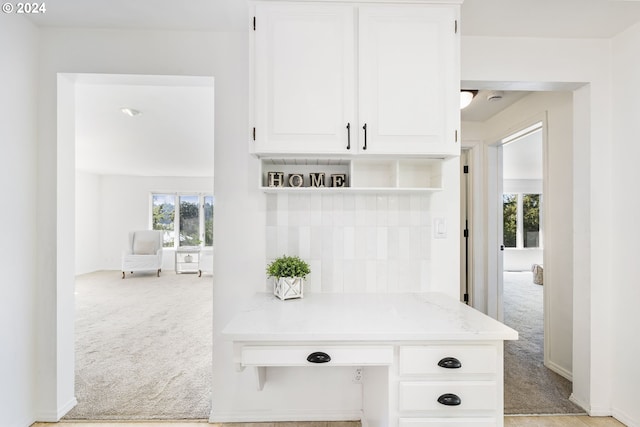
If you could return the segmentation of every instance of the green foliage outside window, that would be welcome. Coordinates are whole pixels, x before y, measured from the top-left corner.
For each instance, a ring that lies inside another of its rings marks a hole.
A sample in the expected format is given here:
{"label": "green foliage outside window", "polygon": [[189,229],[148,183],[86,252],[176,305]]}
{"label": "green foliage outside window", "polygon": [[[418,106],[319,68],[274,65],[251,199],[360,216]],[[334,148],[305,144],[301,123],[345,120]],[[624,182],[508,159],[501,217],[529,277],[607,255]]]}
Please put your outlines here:
{"label": "green foliage outside window", "polygon": [[[177,244],[181,246],[200,246],[202,242],[201,237],[203,235],[205,246],[213,246],[213,219],[214,197],[210,195],[201,196],[197,195],[182,195],[153,193],[152,198],[152,230],[163,230],[163,247],[173,247]],[[179,230],[179,237],[176,243],[176,230]],[[201,223],[201,209],[203,213],[203,223]],[[175,211],[177,203],[179,211]],[[179,221],[175,220],[179,217]]]}
{"label": "green foliage outside window", "polygon": [[540,226],[539,222],[540,218],[540,194],[523,194],[523,219],[524,247],[539,247],[539,234]]}
{"label": "green foliage outside window", "polygon": [[200,245],[201,241],[199,237],[199,211],[198,196],[180,196],[180,237],[179,246],[196,246]]}
{"label": "green foliage outside window", "polygon": [[503,245],[506,247],[516,247],[517,243],[517,194],[503,194]]}
{"label": "green foliage outside window", "polygon": [[153,195],[152,224],[152,230],[163,230],[163,247],[174,247],[174,232],[175,210],[175,203],[172,196],[158,195]]}
{"label": "green foliage outside window", "polygon": [[205,246],[213,246],[213,219],[214,213],[213,202],[213,196],[205,196],[204,201],[205,239]]}

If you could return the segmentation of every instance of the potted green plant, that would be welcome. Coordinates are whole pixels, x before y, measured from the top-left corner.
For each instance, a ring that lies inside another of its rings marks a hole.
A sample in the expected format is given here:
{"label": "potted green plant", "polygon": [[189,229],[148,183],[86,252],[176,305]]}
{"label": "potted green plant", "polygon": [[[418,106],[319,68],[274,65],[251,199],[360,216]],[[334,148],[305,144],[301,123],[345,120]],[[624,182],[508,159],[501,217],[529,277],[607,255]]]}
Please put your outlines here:
{"label": "potted green plant", "polygon": [[303,298],[303,286],[307,275],[310,274],[310,269],[308,264],[297,256],[288,256],[284,255],[276,259],[267,266],[266,270],[267,276],[274,279],[273,289],[274,295],[283,300],[295,298]]}

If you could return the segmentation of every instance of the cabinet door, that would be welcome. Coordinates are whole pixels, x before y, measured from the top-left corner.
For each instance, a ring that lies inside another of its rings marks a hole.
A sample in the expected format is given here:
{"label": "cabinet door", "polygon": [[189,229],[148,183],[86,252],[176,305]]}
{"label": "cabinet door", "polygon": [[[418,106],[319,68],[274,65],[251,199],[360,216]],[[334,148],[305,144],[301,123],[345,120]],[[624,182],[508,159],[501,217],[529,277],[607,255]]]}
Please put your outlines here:
{"label": "cabinet door", "polygon": [[352,6],[340,5],[286,4],[258,3],[256,9],[254,88],[254,120],[255,132],[254,153],[347,153],[348,137],[347,123],[351,123],[351,133],[355,133],[354,118],[355,99],[354,11]]}
{"label": "cabinet door", "polygon": [[[459,65],[457,25],[456,21],[458,8],[454,6],[419,6],[398,5],[394,6],[364,6],[359,9],[359,130],[361,137],[359,149],[367,153],[398,154],[459,154],[460,146],[456,139],[459,125]],[[366,151],[364,144],[364,123],[367,127]]]}

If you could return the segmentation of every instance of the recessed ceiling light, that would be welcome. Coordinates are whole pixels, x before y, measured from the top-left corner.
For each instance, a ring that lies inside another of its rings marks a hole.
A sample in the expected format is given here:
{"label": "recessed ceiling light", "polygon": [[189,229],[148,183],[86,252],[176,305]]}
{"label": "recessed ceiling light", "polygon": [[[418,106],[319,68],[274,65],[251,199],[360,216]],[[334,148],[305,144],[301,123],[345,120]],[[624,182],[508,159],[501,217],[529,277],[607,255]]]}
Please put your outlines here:
{"label": "recessed ceiling light", "polygon": [[141,111],[135,109],[124,107],[126,108],[121,108],[121,112],[131,117],[134,117],[139,115],[142,114]]}

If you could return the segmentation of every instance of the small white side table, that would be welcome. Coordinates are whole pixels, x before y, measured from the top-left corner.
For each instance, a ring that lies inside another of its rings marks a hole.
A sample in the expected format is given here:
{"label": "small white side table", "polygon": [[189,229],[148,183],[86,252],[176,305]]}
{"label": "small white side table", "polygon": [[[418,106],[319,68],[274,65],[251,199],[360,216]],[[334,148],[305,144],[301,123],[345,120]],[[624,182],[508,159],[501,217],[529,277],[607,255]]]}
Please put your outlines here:
{"label": "small white side table", "polygon": [[200,252],[201,248],[193,246],[181,246],[176,249],[175,254],[175,269],[176,273],[199,273],[200,256]]}

